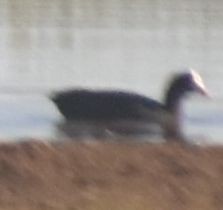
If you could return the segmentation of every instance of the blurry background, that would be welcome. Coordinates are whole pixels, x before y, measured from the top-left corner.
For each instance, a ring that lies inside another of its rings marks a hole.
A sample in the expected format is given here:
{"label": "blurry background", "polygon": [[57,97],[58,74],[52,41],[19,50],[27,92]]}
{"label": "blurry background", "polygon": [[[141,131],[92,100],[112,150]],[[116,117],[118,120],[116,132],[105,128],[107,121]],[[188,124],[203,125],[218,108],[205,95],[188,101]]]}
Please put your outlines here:
{"label": "blurry background", "polygon": [[199,100],[193,99],[185,104],[185,132],[191,135],[205,136],[212,141],[223,141],[223,134],[220,129],[223,124],[223,111],[222,107],[223,89],[222,79],[223,75],[222,67],[223,61],[223,44],[222,40],[223,34],[223,2],[216,0],[176,1],[152,0],[39,0],[0,0],[0,116],[0,137],[53,137],[53,123],[61,119],[54,107],[46,97],[50,91],[69,87],[111,88],[128,89],[148,95],[158,99],[162,99],[162,94],[167,80],[173,72],[189,66],[198,69],[215,98],[212,102],[199,98]]}

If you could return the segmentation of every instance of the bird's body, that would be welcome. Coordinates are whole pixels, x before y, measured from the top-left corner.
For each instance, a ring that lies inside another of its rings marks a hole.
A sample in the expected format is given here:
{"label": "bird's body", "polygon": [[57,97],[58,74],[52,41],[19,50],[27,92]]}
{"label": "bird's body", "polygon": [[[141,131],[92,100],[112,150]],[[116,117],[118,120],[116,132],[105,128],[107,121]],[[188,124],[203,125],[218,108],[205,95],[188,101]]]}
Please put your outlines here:
{"label": "bird's body", "polygon": [[147,97],[137,94],[128,92],[120,91],[107,91],[73,90],[61,92],[52,100],[57,104],[59,110],[64,116],[68,120],[122,120],[150,120],[145,115],[144,111],[148,109],[150,111],[156,111],[163,108],[163,105],[160,103]]}
{"label": "bird's body", "polygon": [[84,123],[83,122],[99,125],[105,129],[111,130],[115,128],[121,131],[123,127],[128,130],[134,130],[135,124],[139,125],[146,124],[157,124],[162,128],[164,136],[167,138],[181,139],[182,138],[180,122],[180,105],[183,97],[189,92],[199,92],[203,94],[205,93],[205,89],[201,79],[198,74],[194,72],[178,74],[171,82],[165,94],[165,99],[163,103],[157,101],[146,96],[130,92],[122,91],[112,91],[74,90],[60,91],[53,96],[52,100],[56,105],[61,113],[68,122]]}

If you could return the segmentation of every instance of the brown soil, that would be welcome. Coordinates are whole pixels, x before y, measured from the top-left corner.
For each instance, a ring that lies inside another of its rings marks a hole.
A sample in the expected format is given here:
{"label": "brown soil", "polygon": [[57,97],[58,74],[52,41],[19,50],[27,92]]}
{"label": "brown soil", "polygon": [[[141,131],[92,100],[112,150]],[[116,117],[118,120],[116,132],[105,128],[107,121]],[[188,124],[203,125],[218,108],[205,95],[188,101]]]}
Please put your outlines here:
{"label": "brown soil", "polygon": [[43,210],[47,209],[76,210],[184,210],[208,210],[223,209],[223,148],[211,147],[207,148],[187,147],[176,145],[165,144],[161,145],[125,143],[105,143],[99,142],[87,143],[69,142],[57,144],[49,144],[34,142],[24,142],[15,144],[1,144],[0,149],[0,209]]}

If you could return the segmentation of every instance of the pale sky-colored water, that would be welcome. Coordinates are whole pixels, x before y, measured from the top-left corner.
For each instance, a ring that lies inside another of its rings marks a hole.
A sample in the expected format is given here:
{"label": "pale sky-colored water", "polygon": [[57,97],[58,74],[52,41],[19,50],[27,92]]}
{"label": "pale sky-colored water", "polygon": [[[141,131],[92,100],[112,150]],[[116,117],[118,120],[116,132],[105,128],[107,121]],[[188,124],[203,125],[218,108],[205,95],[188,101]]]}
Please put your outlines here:
{"label": "pale sky-colored water", "polygon": [[[135,0],[106,0],[98,1],[94,0],[88,1],[74,0],[38,1],[30,0],[8,1],[0,0],[0,93],[0,111],[1,115],[0,124],[0,137],[46,136],[51,138],[54,122],[60,119],[55,109],[44,94],[56,89],[71,87],[107,88],[126,89],[142,93],[160,100],[166,83],[172,72],[177,71],[189,66],[199,71],[203,77],[207,86],[213,94],[213,100],[209,101],[201,98],[191,99],[185,106],[186,117],[185,122],[185,132],[194,135],[207,137],[212,140],[223,141],[223,134],[221,130],[223,123],[223,112],[222,108],[223,90],[222,80],[223,48],[222,38],[223,34],[223,2],[216,0],[212,1],[204,0],[191,1]],[[9,96],[4,94],[10,92]]]}

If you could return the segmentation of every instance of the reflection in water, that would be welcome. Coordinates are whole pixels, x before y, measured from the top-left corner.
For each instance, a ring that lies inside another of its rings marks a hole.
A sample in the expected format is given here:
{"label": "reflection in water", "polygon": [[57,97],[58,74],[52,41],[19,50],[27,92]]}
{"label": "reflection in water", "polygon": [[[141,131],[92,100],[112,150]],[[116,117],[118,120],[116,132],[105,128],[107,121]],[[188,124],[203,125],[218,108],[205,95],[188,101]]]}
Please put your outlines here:
{"label": "reflection in water", "polygon": [[83,139],[87,138],[107,140],[116,140],[121,138],[124,139],[137,139],[138,142],[142,139],[150,137],[150,139],[159,136],[160,139],[162,139],[162,135],[161,130],[157,125],[153,124],[146,124],[146,122],[124,121],[97,122],[91,122],[93,121],[88,122],[84,121],[84,122],[80,121],[72,122],[63,121],[65,122],[58,123],[57,126],[58,136],[60,135],[72,139]]}

